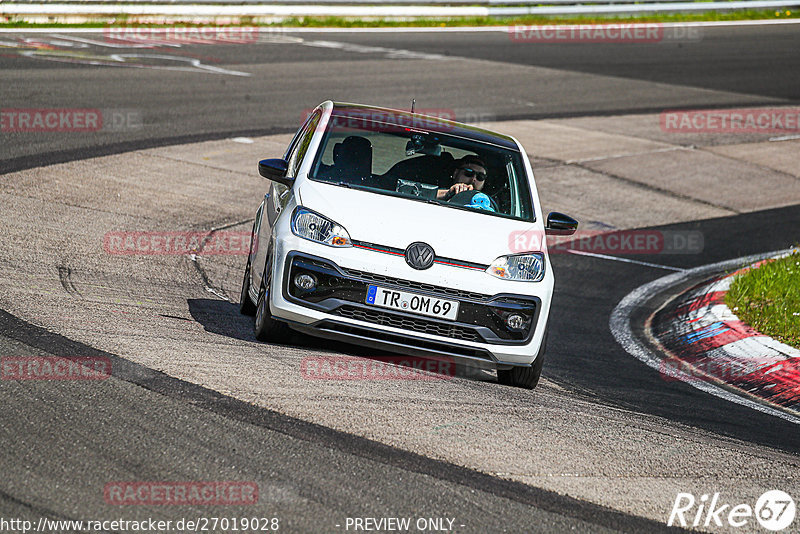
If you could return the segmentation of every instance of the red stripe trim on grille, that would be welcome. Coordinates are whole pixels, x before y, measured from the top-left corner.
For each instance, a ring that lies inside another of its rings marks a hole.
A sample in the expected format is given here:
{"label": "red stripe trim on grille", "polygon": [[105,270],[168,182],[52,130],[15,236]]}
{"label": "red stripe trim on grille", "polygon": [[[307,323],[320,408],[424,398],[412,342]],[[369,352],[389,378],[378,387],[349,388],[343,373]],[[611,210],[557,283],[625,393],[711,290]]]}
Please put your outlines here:
{"label": "red stripe trim on grille", "polygon": [[457,267],[483,271],[485,269],[481,267],[473,266],[462,264],[444,261],[442,260],[434,260],[434,263],[442,264]]}
{"label": "red stripe trim on grille", "polygon": [[357,248],[360,248],[378,252],[394,255],[400,256],[404,256],[404,254],[382,249],[370,247],[362,245],[354,244],[353,246]]}

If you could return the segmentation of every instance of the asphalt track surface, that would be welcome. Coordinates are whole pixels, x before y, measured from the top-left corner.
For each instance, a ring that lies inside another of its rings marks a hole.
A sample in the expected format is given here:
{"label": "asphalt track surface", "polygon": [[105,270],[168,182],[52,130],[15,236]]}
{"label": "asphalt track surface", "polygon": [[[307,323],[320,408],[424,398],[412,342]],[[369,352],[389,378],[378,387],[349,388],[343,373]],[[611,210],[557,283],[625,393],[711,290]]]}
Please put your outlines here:
{"label": "asphalt track surface", "polygon": [[[103,46],[104,34],[55,34],[95,41],[95,45],[36,34],[25,37],[42,42],[37,61],[20,54],[20,48],[5,47],[0,62],[3,74],[2,101],[5,108],[45,107],[132,110],[141,114],[142,129],[70,136],[48,133],[5,134],[0,154],[4,172],[78,158],[161,145],[241,135],[263,135],[295,130],[305,110],[326,99],[364,103],[406,109],[415,97],[419,109],[454,111],[458,120],[497,120],[562,116],[609,115],[674,109],[792,104],[800,100],[800,59],[795,52],[800,46],[800,32],[792,25],[763,27],[697,28],[699,40],[677,40],[652,43],[549,44],[514,42],[507,31],[436,33],[272,33],[260,44],[240,45],[161,47],[154,52],[169,59],[128,60],[163,67],[187,66],[186,59],[198,59],[210,66],[239,65],[232,70],[245,71],[252,76],[207,75],[186,77],[186,72],[131,68],[99,69],[89,64],[56,62],[80,59],[63,55],[70,52],[106,57],[121,50]],[[435,57],[481,59],[485,62],[437,69]],[[504,67],[522,65],[533,67],[523,71]],[[153,52],[127,49],[125,53]],[[59,49],[48,55],[47,46]]]}
{"label": "asphalt track surface", "polygon": [[[500,119],[616,114],[682,108],[796,104],[800,98],[800,32],[794,27],[704,29],[704,39],[692,43],[640,45],[523,45],[511,42],[506,34],[302,34],[305,45],[287,41],[289,34],[267,44],[184,47],[169,54],[203,56],[214,66],[252,74],[245,76],[62,63],[21,56],[9,47],[1,58],[3,108],[92,108],[140,111],[143,128],[83,135],[3,133],[0,161],[4,172],[153,146],[242,135],[292,132],[306,109],[328,98],[403,107],[415,96],[419,106]],[[105,355],[115,363],[115,377],[91,389],[75,383],[2,383],[0,514],[4,517],[39,518],[184,517],[232,514],[225,510],[172,507],[118,510],[102,502],[97,489],[114,480],[207,480],[256,480],[261,487],[261,504],[240,514],[280,517],[287,532],[336,531],[347,516],[455,517],[463,532],[526,531],[655,531],[662,528],[671,502],[664,501],[664,519],[659,522],[487,474],[284,415],[166,375],[64,337],[1,312],[2,355]],[[796,425],[708,396],[684,384],[666,382],[620,349],[607,326],[611,310],[629,291],[667,272],[645,266],[563,254],[552,256],[558,279],[545,374],[549,384],[536,402],[574,412],[589,437],[604,429],[580,418],[580,402],[638,421],[631,413],[652,416],[667,443],[678,427],[693,429],[697,442],[713,449],[723,442],[735,449],[758,447],[760,460],[774,458],[797,469],[800,442]],[[794,245],[800,221],[800,209],[789,207],[658,228],[700,230],[706,238],[703,255],[669,257],[661,262],[681,269]],[[527,402],[522,392],[493,389],[484,381],[463,380],[462,388],[503,401]],[[228,317],[225,332],[235,341],[248,335],[249,324],[229,305],[217,309]],[[435,55],[479,58],[485,61],[436,69]],[[194,317],[210,330],[220,327],[203,312]],[[1,253],[7,265],[22,262],[11,249]],[[520,75],[506,69],[507,64],[536,67]],[[324,346],[305,341],[309,351]],[[718,467],[745,471],[746,465]]]}

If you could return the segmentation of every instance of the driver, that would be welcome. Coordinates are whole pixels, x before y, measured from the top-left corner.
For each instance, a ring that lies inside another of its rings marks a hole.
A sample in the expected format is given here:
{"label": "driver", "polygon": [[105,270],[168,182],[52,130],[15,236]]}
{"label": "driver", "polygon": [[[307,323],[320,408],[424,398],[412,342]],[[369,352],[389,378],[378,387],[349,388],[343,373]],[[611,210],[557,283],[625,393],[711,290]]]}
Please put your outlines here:
{"label": "driver", "polygon": [[473,155],[468,155],[457,160],[455,169],[453,173],[453,185],[448,189],[441,189],[437,191],[437,199],[447,200],[459,193],[471,190],[481,191],[484,187],[487,175],[486,169],[486,165],[480,157]]}

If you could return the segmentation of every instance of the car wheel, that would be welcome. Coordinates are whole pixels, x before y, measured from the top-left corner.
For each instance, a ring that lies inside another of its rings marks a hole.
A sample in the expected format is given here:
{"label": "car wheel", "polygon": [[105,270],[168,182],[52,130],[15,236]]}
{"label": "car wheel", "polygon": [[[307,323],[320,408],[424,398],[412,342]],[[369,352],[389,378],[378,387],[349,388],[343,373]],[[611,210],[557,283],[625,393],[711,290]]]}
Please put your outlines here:
{"label": "car wheel", "polygon": [[523,388],[526,389],[534,389],[537,385],[539,381],[543,367],[547,337],[546,332],[540,351],[531,367],[515,367],[505,370],[497,369],[498,382],[503,385]]}
{"label": "car wheel", "polygon": [[269,289],[271,285],[271,257],[267,264],[260,288],[256,309],[254,324],[255,335],[256,339],[263,342],[278,343],[286,343],[290,337],[291,332],[286,324],[273,318],[269,308]]}
{"label": "car wheel", "polygon": [[240,298],[240,313],[249,316],[254,316],[256,312],[256,308],[249,296],[250,285],[251,265],[249,258],[248,257],[247,265],[245,270],[244,279],[242,283],[242,286]]}

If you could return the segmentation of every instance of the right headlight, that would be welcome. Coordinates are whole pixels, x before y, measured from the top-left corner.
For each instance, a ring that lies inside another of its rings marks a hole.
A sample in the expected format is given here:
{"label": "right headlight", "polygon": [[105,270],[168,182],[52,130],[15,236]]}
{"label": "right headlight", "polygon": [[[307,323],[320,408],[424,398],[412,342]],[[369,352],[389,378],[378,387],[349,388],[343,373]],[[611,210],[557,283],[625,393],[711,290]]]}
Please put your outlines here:
{"label": "right headlight", "polygon": [[292,232],[298,236],[319,243],[334,247],[351,247],[352,245],[349,234],[342,226],[327,218],[317,213],[302,207],[298,207],[292,215],[291,226]]}
{"label": "right headlight", "polygon": [[502,279],[519,281],[538,282],[544,278],[545,272],[545,263],[544,254],[538,252],[516,255],[502,256],[498,258],[487,268],[486,272],[491,275]]}

